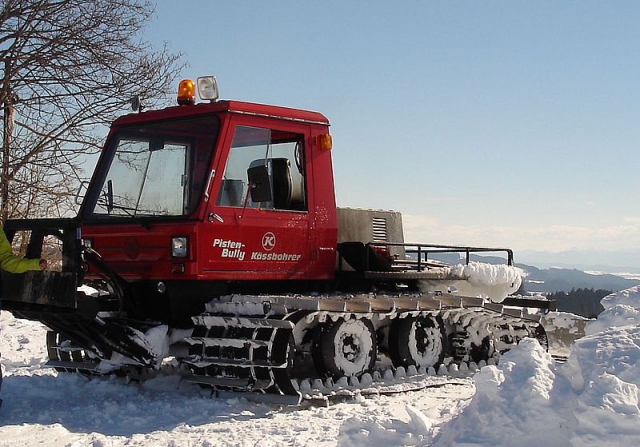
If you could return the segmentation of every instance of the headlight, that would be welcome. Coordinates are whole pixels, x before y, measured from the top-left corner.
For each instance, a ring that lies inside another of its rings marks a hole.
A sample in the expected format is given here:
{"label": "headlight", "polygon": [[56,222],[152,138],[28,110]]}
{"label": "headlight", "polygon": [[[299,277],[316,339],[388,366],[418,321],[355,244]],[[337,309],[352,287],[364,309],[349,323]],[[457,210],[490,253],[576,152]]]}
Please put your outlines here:
{"label": "headlight", "polygon": [[186,258],[188,255],[188,237],[184,236],[179,237],[173,237],[171,244],[171,251],[172,257],[179,258]]}

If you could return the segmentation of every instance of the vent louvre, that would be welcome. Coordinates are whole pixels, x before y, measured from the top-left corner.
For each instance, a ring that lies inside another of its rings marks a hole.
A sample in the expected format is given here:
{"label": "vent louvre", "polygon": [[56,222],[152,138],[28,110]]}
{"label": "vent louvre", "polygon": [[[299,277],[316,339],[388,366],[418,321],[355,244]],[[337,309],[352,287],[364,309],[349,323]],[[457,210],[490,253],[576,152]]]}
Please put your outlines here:
{"label": "vent louvre", "polygon": [[380,217],[373,217],[372,222],[373,242],[383,243],[387,243],[387,222],[386,218]]}

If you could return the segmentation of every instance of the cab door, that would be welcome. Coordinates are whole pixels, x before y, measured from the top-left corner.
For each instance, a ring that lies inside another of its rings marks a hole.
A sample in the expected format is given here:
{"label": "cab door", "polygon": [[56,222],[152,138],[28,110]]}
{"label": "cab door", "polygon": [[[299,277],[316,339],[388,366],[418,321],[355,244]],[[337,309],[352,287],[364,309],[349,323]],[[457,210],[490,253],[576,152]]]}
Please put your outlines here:
{"label": "cab door", "polygon": [[224,149],[218,164],[208,212],[208,223],[203,240],[207,244],[204,273],[226,279],[303,279],[310,269],[312,250],[309,243],[311,221],[309,211],[308,176],[311,172],[305,152],[310,130],[305,124],[237,115],[232,117]]}

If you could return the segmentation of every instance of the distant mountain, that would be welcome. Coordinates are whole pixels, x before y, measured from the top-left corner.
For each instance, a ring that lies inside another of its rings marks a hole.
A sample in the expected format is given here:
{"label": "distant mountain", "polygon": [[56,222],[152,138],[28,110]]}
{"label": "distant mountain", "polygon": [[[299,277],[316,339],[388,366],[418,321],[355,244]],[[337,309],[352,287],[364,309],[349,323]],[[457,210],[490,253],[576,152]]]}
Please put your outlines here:
{"label": "distant mountain", "polygon": [[[611,274],[594,275],[577,269],[567,268],[555,268],[541,269],[537,267],[520,263],[514,263],[528,274],[525,279],[524,287],[527,292],[554,293],[560,291],[568,292],[574,289],[601,289],[615,291],[623,290],[640,284],[640,279],[628,279]],[[431,259],[436,259],[451,264],[465,263],[458,254],[440,254],[430,256]],[[492,264],[504,264],[506,259],[495,256],[485,256],[471,255],[470,260]]]}
{"label": "distant mountain", "polygon": [[534,292],[551,293],[559,291],[569,292],[573,289],[583,288],[590,289],[601,289],[615,291],[626,289],[640,284],[640,280],[626,279],[616,275],[608,274],[597,275],[586,273],[580,270],[559,268],[542,269],[524,264],[516,264],[516,266],[522,268],[527,274],[524,287],[527,292]]}
{"label": "distant mountain", "polygon": [[569,250],[564,252],[552,253],[546,252],[518,251],[517,256],[518,261],[543,268],[555,267],[573,269],[579,269],[585,271],[602,271],[611,273],[624,272],[640,273],[640,254],[637,250],[619,251],[575,250]]}

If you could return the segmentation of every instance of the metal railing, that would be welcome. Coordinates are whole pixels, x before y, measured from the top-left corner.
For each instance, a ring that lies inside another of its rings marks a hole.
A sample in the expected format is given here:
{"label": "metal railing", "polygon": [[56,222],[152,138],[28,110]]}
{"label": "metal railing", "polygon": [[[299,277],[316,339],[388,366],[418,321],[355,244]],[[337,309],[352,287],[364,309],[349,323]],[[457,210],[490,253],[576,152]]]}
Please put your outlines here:
{"label": "metal railing", "polygon": [[513,250],[505,248],[483,247],[457,246],[428,244],[400,243],[387,243],[371,242],[366,244],[367,250],[366,269],[370,264],[370,258],[372,250],[368,249],[384,248],[390,249],[395,247],[402,248],[405,253],[405,259],[400,259],[392,256],[391,263],[394,268],[403,267],[413,270],[422,271],[430,267],[435,266],[441,262],[434,260],[430,262],[429,256],[435,254],[457,253],[463,255],[465,260],[465,264],[469,264],[471,260],[471,255],[477,253],[493,253],[506,255],[506,262],[509,266],[513,265]]}

